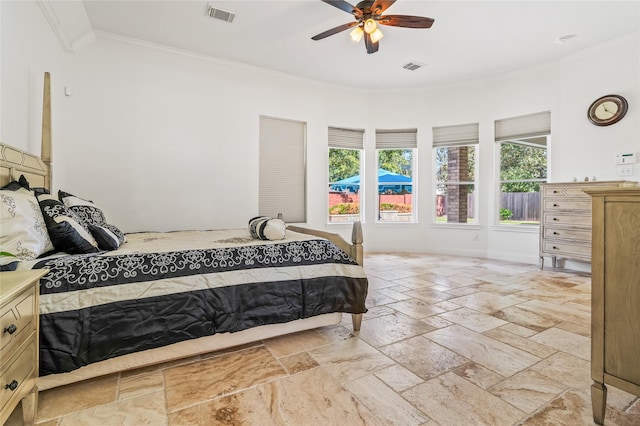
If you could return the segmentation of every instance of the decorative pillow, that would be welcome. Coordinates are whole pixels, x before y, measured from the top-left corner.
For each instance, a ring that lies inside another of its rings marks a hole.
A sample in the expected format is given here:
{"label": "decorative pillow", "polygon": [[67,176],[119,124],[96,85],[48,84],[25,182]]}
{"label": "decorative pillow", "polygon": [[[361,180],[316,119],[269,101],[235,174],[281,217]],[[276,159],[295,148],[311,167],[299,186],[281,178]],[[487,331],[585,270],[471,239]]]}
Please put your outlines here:
{"label": "decorative pillow", "polygon": [[118,235],[108,228],[112,225],[101,226],[93,225],[89,225],[91,233],[97,242],[100,249],[105,250],[115,250],[121,245]]}
{"label": "decorative pillow", "polygon": [[17,181],[12,181],[0,189],[5,190],[16,191],[22,188],[29,190],[30,190],[29,182],[27,180],[24,176],[25,175],[20,175],[19,180]]}
{"label": "decorative pillow", "polygon": [[41,194],[37,198],[52,242],[56,249],[69,253],[91,253],[99,251],[97,242],[88,229],[88,225],[83,224],[80,218],[52,195],[48,194]]}
{"label": "decorative pillow", "polygon": [[[0,190],[1,205],[0,209],[1,215],[0,251],[11,253],[21,260],[32,260],[45,253],[54,249],[52,242],[47,232],[47,228],[36,198],[32,192],[23,187],[16,190]],[[0,264],[4,265],[15,261],[15,258],[3,255],[0,259]]]}
{"label": "decorative pillow", "polygon": [[275,219],[263,216],[257,216],[249,220],[249,232],[253,238],[264,240],[280,240],[285,238],[286,230],[286,223],[280,219]]}
{"label": "decorative pillow", "polygon": [[[124,233],[115,226],[107,223],[106,219],[102,210],[95,205],[92,201],[83,199],[72,194],[62,191],[58,192],[59,199],[63,202],[65,206],[78,215],[87,226],[98,243],[99,248],[105,250],[114,250],[127,241]],[[107,230],[118,238],[118,243],[116,247],[112,248],[114,244],[108,243],[104,243],[111,237],[105,237],[104,232],[100,230]],[[91,224],[96,228],[90,228]]]}

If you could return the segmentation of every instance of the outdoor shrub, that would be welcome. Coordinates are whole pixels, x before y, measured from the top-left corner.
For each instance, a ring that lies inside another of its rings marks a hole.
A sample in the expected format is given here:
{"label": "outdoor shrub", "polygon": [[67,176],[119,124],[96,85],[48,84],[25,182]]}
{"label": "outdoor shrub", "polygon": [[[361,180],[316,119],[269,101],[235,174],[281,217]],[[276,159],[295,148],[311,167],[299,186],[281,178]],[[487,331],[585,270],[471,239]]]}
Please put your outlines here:
{"label": "outdoor shrub", "polygon": [[341,203],[333,206],[329,208],[329,214],[333,215],[350,214],[359,214],[359,203]]}
{"label": "outdoor shrub", "polygon": [[501,220],[502,220],[506,221],[511,219],[513,215],[512,211],[508,209],[504,208],[501,208],[500,210],[500,214]]}
{"label": "outdoor shrub", "polygon": [[409,204],[403,204],[385,203],[381,203],[380,206],[380,211],[396,211],[399,213],[411,213],[413,207]]}

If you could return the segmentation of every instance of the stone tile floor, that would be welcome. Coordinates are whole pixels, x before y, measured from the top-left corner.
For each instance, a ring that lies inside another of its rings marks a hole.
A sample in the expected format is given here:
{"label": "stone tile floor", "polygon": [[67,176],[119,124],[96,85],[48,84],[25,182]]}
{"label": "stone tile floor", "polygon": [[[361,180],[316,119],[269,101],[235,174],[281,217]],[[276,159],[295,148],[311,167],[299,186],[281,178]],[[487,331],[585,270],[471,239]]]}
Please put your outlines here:
{"label": "stone tile floor", "polygon": [[[365,265],[370,284],[367,308],[360,333],[353,335],[348,314],[340,325],[312,330],[142,370],[128,372],[41,392],[37,420],[40,425],[379,425],[591,425],[590,378],[590,275],[561,269],[541,270],[535,265],[462,257],[400,253],[366,254]],[[606,425],[640,425],[640,403],[638,398],[609,386]],[[8,420],[7,425],[21,425],[20,408]]]}

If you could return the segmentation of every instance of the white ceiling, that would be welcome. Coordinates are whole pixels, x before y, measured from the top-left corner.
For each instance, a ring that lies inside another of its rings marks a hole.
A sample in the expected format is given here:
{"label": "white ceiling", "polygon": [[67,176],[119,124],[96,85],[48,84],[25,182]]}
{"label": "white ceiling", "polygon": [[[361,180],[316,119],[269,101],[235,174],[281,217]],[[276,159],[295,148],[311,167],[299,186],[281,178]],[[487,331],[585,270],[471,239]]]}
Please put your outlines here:
{"label": "white ceiling", "polygon": [[[351,15],[319,0],[255,1],[106,1],[84,0],[84,7],[94,30],[133,38],[325,82],[367,89],[390,89],[422,87],[486,77],[555,60],[589,46],[640,30],[640,1],[424,1],[398,0],[385,13],[433,17],[435,22],[431,29],[416,29],[380,26],[384,34],[378,53],[367,54],[362,40],[358,45],[350,40],[348,30],[314,42],[311,37],[326,30],[352,21]],[[212,19],[206,15],[207,4],[236,14],[233,23]],[[425,67],[413,72],[403,69],[403,65],[412,61],[424,63]],[[553,40],[571,34],[578,36],[562,44],[556,44]]]}

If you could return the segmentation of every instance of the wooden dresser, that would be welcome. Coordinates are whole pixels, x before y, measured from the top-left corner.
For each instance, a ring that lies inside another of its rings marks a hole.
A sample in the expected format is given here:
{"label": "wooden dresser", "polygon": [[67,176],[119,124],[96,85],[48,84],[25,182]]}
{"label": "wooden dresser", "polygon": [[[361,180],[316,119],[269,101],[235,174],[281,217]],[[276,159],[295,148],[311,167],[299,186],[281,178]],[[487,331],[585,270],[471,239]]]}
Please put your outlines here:
{"label": "wooden dresser", "polygon": [[591,182],[551,183],[541,184],[540,260],[540,267],[544,268],[544,256],[551,257],[553,267],[557,267],[557,258],[576,260],[586,262],[591,262],[591,228],[592,224],[591,213],[591,198],[584,191],[590,189],[595,189],[605,187],[619,187],[634,186],[637,182],[621,181],[595,181]]}
{"label": "wooden dresser", "polygon": [[605,415],[607,391],[605,384],[609,384],[630,393],[640,396],[640,187],[635,188],[597,189],[587,190],[593,199],[593,246],[592,269],[592,348],[591,361],[593,418],[596,423],[603,424]]}
{"label": "wooden dresser", "polygon": [[0,272],[0,425],[4,423],[22,399],[23,420],[25,425],[30,425],[34,424],[37,407],[37,393],[36,380],[38,376],[39,296],[39,279],[49,271],[46,270],[26,270],[28,271],[6,272]]}

